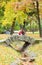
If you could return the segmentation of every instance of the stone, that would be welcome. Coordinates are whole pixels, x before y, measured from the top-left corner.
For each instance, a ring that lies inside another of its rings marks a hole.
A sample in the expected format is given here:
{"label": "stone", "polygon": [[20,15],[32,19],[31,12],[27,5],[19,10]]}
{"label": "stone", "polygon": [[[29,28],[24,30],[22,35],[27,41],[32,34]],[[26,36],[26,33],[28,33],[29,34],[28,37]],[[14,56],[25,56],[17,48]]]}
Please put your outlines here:
{"label": "stone", "polygon": [[10,44],[10,43],[9,39],[8,39],[4,42],[8,45]]}
{"label": "stone", "polygon": [[36,57],[36,54],[33,52],[27,49],[24,51],[24,54],[28,56],[28,61],[34,61]]}
{"label": "stone", "polygon": [[10,64],[11,65],[19,65],[20,61],[20,59],[18,57],[15,61]]}
{"label": "stone", "polygon": [[14,62],[9,65],[18,65],[18,64]]}

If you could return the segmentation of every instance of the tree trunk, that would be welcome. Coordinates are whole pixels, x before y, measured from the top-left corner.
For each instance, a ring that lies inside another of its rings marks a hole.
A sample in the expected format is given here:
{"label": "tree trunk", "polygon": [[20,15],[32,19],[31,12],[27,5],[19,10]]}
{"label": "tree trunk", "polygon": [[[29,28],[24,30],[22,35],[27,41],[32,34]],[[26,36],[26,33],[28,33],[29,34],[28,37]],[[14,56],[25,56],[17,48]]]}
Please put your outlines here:
{"label": "tree trunk", "polygon": [[39,5],[38,0],[36,0],[36,4],[37,10],[37,16],[39,27],[40,38],[41,36],[42,38],[42,33],[40,21],[39,12]]}
{"label": "tree trunk", "polygon": [[30,33],[31,31],[31,20],[30,22]]}
{"label": "tree trunk", "polygon": [[26,31],[25,27],[26,21],[23,22],[24,26],[23,24],[23,30]]}
{"label": "tree trunk", "polygon": [[12,35],[14,31],[14,26],[15,24],[14,20],[11,27],[11,31],[10,34]]}

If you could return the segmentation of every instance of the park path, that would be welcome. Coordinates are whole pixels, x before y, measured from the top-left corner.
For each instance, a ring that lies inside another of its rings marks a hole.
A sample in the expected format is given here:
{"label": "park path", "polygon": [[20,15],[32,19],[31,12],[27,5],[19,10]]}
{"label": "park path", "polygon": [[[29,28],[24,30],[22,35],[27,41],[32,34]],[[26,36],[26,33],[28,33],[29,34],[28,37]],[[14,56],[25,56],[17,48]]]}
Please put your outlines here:
{"label": "park path", "polygon": [[[40,37],[38,33],[32,34],[34,33],[26,32],[26,35],[37,39],[38,37],[40,40]],[[0,39],[2,39],[6,38],[10,36],[9,34],[0,34]]]}
{"label": "park path", "polygon": [[4,39],[10,36],[9,34],[0,34],[0,39]]}

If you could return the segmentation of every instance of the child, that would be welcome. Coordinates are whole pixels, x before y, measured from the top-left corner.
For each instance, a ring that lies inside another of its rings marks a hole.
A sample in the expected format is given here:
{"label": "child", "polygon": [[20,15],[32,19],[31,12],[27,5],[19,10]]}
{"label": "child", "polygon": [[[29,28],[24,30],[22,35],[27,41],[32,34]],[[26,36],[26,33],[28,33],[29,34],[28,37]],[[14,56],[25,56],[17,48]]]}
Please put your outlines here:
{"label": "child", "polygon": [[21,29],[18,34],[20,35],[24,35],[25,33],[26,32],[22,29]]}

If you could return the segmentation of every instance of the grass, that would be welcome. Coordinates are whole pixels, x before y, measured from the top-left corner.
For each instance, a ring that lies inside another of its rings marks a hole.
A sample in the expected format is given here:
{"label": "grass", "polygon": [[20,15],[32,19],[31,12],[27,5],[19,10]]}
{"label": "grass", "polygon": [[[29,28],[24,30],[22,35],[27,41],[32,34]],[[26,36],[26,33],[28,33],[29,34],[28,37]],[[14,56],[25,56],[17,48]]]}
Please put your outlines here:
{"label": "grass", "polygon": [[0,65],[10,65],[11,62],[15,62],[13,61],[18,58],[19,56],[20,58],[20,54],[16,52],[16,51],[9,47],[3,46],[5,45],[0,45]]}

